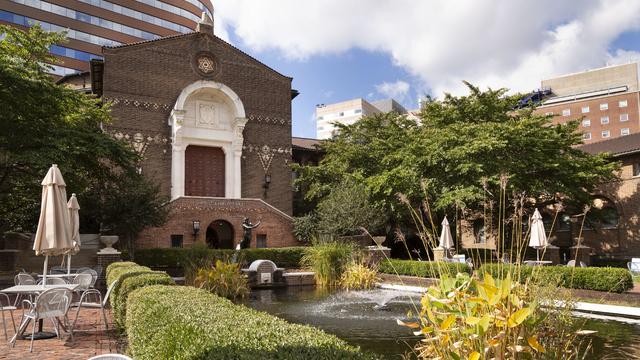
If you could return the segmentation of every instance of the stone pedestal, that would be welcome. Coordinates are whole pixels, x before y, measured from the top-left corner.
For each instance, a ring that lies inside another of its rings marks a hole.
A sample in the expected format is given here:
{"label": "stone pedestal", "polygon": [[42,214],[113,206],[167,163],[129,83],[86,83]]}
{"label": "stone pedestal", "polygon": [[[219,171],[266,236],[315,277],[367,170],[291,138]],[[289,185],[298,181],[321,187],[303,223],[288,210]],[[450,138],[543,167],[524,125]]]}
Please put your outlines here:
{"label": "stone pedestal", "polygon": [[[541,256],[541,260],[550,261],[554,264],[552,265],[562,264],[562,263],[560,255],[560,248],[556,246],[552,245],[548,245],[545,251],[545,249],[540,249]],[[542,256],[543,252],[545,256]]]}
{"label": "stone pedestal", "polygon": [[368,253],[367,258],[367,263],[374,266],[385,260],[390,257],[390,248],[385,247],[381,246],[367,246],[366,249]]}
{"label": "stone pedestal", "polygon": [[106,288],[106,270],[109,265],[113,263],[122,261],[120,252],[114,253],[106,253],[97,252],[97,263],[101,266],[103,270],[96,282],[96,287],[102,288]]}
{"label": "stone pedestal", "polygon": [[438,247],[436,248],[434,248],[433,251],[434,261],[444,261],[444,260],[446,257],[446,250],[442,248]]}
{"label": "stone pedestal", "polygon": [[591,252],[591,248],[587,246],[582,245],[578,246],[572,246],[570,249],[570,256],[569,260],[576,260],[576,266],[579,266],[581,262],[589,266],[591,265],[591,258],[590,254]]}

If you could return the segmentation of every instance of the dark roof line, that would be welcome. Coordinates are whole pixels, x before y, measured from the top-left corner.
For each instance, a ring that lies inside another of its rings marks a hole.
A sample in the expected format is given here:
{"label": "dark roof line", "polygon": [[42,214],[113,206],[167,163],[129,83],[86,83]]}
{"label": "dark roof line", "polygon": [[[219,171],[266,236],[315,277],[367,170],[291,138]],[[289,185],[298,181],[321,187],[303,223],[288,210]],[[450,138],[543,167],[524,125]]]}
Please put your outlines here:
{"label": "dark roof line", "polygon": [[640,132],[611,139],[596,142],[579,146],[578,148],[588,153],[593,154],[608,153],[613,157],[618,157],[631,154],[640,153]]}
{"label": "dark roof line", "polygon": [[214,34],[203,33],[201,32],[193,31],[188,33],[172,35],[161,37],[155,39],[143,40],[131,43],[122,44],[114,46],[103,46],[103,48],[112,49],[116,49],[130,46],[134,46],[144,44],[165,40],[175,39],[177,38],[197,35],[198,34],[205,34],[211,36],[215,39],[220,41],[223,44],[237,51],[251,59],[269,70],[282,77],[292,80],[293,78],[285,75],[279,72],[238,48],[232,45]]}

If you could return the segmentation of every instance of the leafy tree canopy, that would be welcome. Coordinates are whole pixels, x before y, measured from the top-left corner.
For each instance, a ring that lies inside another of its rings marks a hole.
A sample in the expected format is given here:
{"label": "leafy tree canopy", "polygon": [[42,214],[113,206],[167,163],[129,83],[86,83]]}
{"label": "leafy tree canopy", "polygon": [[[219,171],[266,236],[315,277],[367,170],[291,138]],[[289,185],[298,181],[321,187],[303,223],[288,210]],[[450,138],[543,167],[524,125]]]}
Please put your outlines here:
{"label": "leafy tree canopy", "polygon": [[[58,163],[67,184],[67,193],[77,193],[81,208],[81,226],[83,231],[97,231],[101,223],[109,224],[113,229],[124,220],[138,224],[127,229],[135,233],[142,226],[161,222],[164,216],[156,187],[145,180],[136,170],[139,157],[130,147],[101,131],[102,124],[110,123],[109,111],[95,99],[88,95],[55,84],[48,73],[55,60],[49,53],[49,46],[64,41],[64,34],[45,32],[37,25],[24,32],[12,27],[0,26],[0,33],[6,35],[0,43],[0,129],[0,231],[35,231],[40,208],[41,181],[51,164]],[[138,211],[134,213],[127,211],[125,196],[129,196],[129,203],[137,203]],[[121,204],[125,206],[118,212],[110,210]],[[142,190],[136,194],[131,194],[127,189]]]}
{"label": "leafy tree canopy", "polygon": [[324,198],[339,183],[347,179],[363,184],[372,201],[398,219],[402,217],[404,206],[398,203],[398,194],[413,204],[418,204],[427,197],[432,211],[446,211],[456,207],[479,212],[487,201],[499,197],[501,179],[507,182],[507,194],[527,199],[531,207],[560,202],[578,208],[590,200],[590,195],[597,185],[614,178],[618,164],[609,162],[604,155],[590,155],[575,147],[581,143],[581,136],[577,131],[577,121],[555,126],[549,116],[535,114],[532,108],[516,109],[520,95],[507,95],[507,89],[482,91],[467,83],[470,93],[459,97],[447,95],[441,100],[430,100],[423,106],[418,121],[393,113],[368,116],[351,125],[339,125],[339,135],[321,144],[326,156],[318,165],[299,168],[299,181],[309,184],[308,197]]}

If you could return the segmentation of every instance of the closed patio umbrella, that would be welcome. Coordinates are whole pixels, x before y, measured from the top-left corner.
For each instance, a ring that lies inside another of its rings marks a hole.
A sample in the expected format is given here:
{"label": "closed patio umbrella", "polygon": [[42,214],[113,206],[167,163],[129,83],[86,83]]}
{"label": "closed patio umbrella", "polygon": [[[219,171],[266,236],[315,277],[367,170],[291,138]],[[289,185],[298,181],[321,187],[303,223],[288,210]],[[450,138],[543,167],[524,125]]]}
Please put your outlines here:
{"label": "closed patio umbrella", "polygon": [[70,274],[71,258],[72,255],[75,255],[79,252],[81,244],[80,242],[79,225],[79,213],[80,207],[76,197],[76,193],[73,193],[67,204],[68,209],[69,213],[69,221],[70,227],[71,237],[73,248],[67,252],[67,266],[68,274]]}
{"label": "closed patio umbrella", "polygon": [[530,239],[529,246],[536,249],[537,259],[539,262],[539,249],[548,246],[548,240],[545,232],[544,225],[541,214],[539,212],[537,208],[534,213],[532,218]]}
{"label": "closed patio umbrella", "polygon": [[43,187],[41,209],[37,231],[35,237],[33,249],[37,255],[44,255],[45,259],[43,273],[43,284],[46,284],[46,278],[49,256],[63,255],[73,247],[69,225],[69,210],[67,206],[66,185],[58,167],[54,164],[49,170],[41,183]]}
{"label": "closed patio umbrella", "polygon": [[446,217],[447,216],[445,216],[441,224],[442,225],[442,229],[439,241],[439,247],[446,250],[447,256],[448,258],[448,250],[449,250],[454,247],[452,236],[450,230],[449,223]]}

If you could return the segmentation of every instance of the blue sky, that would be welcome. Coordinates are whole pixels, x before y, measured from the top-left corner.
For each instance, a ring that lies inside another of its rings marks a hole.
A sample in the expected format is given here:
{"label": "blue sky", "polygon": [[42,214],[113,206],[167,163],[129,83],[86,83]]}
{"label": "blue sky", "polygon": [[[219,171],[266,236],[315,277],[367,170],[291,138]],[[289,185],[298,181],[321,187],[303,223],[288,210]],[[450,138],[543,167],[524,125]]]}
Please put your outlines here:
{"label": "blue sky", "polygon": [[417,98],[426,93],[438,97],[445,91],[458,95],[466,92],[461,80],[468,80],[479,86],[508,87],[515,91],[529,91],[539,86],[542,78],[640,59],[640,0],[584,0],[579,8],[572,2],[559,2],[552,0],[500,2],[493,0],[425,1],[403,0],[321,0],[310,2],[295,0],[218,0],[216,4],[215,22],[218,34],[254,57],[285,75],[293,77],[293,87],[302,93],[292,102],[293,136],[315,137],[315,104],[337,102],[361,97],[371,101],[389,97],[389,91],[381,90],[380,85],[385,83],[404,86],[386,86],[397,90],[394,97],[409,109],[417,108]]}

